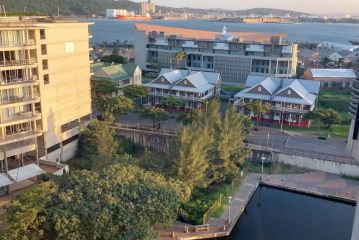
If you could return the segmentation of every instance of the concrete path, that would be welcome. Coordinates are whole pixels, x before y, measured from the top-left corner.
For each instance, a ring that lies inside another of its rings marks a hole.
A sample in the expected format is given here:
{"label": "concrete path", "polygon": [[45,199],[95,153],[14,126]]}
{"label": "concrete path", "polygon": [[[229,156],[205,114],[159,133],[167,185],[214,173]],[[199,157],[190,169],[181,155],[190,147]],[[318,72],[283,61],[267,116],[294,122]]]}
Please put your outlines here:
{"label": "concrete path", "polygon": [[[228,236],[240,217],[251,197],[255,191],[260,181],[264,182],[265,184],[303,191],[323,196],[324,195],[352,201],[356,201],[359,190],[359,181],[352,181],[343,179],[337,175],[320,172],[310,172],[303,174],[277,175],[271,175],[251,174],[247,176],[232,199],[230,206],[231,211],[230,216],[228,210],[218,219],[210,219],[208,223],[209,225],[209,229],[195,232],[195,226],[179,222],[175,222],[171,229],[158,231],[160,232],[161,239],[204,239],[222,236]],[[185,232],[186,228],[188,228],[189,232]]]}

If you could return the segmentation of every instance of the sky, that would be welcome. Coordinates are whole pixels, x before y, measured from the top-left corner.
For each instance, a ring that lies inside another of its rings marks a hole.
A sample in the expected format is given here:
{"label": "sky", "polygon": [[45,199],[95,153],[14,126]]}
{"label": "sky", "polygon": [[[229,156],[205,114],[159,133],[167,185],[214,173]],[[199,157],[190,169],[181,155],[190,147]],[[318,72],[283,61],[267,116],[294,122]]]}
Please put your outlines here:
{"label": "sky", "polygon": [[[244,9],[260,7],[276,8],[290,10],[301,11],[310,13],[315,14],[350,14],[359,15],[359,0],[151,0],[155,3],[159,5],[175,7],[182,7],[205,8],[221,8],[237,10]],[[135,0],[137,2],[141,2],[145,0]]]}

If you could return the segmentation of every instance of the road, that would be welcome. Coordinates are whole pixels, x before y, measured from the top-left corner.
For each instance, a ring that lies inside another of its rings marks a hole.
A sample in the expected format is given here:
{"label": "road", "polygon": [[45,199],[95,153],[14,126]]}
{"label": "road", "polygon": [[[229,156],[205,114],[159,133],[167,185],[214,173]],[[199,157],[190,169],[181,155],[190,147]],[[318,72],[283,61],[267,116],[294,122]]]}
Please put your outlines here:
{"label": "road", "polygon": [[[322,155],[347,159],[352,159],[349,152],[346,149],[346,143],[344,139],[330,138],[326,140],[321,140],[314,136],[298,134],[291,132],[282,132],[278,129],[265,127],[261,127],[256,131],[252,131],[248,140],[249,143],[266,147],[268,141],[268,147],[276,149],[286,149],[304,153],[322,154]],[[152,122],[147,119],[141,119],[136,113],[130,113],[125,116],[121,116],[119,121],[123,124],[137,125],[135,124],[152,126]],[[171,118],[161,122],[161,129],[171,130],[175,130],[179,125],[175,118]]]}

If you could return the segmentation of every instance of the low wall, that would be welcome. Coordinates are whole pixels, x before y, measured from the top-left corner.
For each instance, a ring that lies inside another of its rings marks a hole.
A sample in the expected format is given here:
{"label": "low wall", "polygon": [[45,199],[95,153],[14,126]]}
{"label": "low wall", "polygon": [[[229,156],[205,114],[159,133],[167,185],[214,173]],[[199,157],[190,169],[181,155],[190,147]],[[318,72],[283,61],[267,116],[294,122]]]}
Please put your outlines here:
{"label": "low wall", "polygon": [[356,213],[354,221],[352,236],[351,240],[358,240],[359,238],[359,196],[358,194],[358,199],[356,209]]}
{"label": "low wall", "polygon": [[121,136],[126,137],[124,138],[129,139],[135,143],[144,147],[151,148],[161,152],[166,152],[169,150],[171,142],[177,137],[175,135],[163,133],[159,131],[155,132],[132,129],[116,128],[116,133]]}
{"label": "low wall", "polygon": [[273,153],[273,160],[276,161],[287,164],[300,167],[334,174],[354,176],[359,176],[359,165],[332,161],[324,160],[308,157],[299,156],[282,153]]}

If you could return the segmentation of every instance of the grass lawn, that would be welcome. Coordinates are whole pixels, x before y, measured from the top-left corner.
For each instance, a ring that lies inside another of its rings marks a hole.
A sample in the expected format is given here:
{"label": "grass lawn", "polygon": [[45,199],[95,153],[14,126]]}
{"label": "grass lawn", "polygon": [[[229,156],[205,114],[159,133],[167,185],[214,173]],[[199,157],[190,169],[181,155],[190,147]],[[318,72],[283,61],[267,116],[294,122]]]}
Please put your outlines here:
{"label": "grass lawn", "polygon": [[332,108],[338,112],[347,114],[349,110],[349,106],[351,99],[351,93],[349,92],[341,92],[340,90],[334,91],[336,90],[321,90],[319,94],[318,103],[317,107],[324,108]]}
{"label": "grass lawn", "polygon": [[239,92],[243,90],[245,88],[240,86],[234,85],[232,85],[222,84],[221,87],[224,91],[233,92]]}
{"label": "grass lawn", "polygon": [[[323,125],[320,123],[316,122],[312,122],[312,124],[310,128],[306,128],[287,126],[283,126],[283,130],[306,134],[321,137],[328,137],[328,134],[330,134],[330,137],[345,138],[347,138],[349,133],[350,126],[347,124],[339,124],[333,125],[332,129],[325,129]],[[276,127],[280,128],[280,125]],[[320,124],[320,130],[319,128],[318,124],[319,126]]]}
{"label": "grass lawn", "polygon": [[321,90],[320,92],[316,109],[329,109],[331,108],[338,112],[340,116],[340,124],[333,125],[332,129],[325,129],[323,124],[317,121],[313,121],[311,128],[303,128],[287,126],[283,126],[284,130],[306,134],[317,136],[328,137],[328,133],[332,137],[347,138],[349,133],[351,116],[348,113],[349,109],[349,105],[351,100],[351,96],[350,92],[344,92],[332,90]]}

